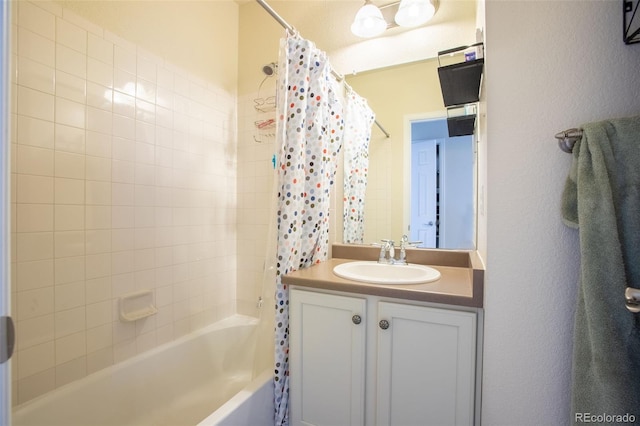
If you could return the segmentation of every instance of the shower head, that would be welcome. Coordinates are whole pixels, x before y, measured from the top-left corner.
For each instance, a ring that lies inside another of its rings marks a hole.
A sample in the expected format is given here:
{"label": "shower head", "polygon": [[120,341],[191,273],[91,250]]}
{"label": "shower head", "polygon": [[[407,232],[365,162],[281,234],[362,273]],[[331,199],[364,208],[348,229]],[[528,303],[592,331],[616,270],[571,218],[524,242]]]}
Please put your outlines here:
{"label": "shower head", "polygon": [[267,77],[271,76],[277,72],[277,64],[273,62],[272,63],[262,66],[262,71]]}

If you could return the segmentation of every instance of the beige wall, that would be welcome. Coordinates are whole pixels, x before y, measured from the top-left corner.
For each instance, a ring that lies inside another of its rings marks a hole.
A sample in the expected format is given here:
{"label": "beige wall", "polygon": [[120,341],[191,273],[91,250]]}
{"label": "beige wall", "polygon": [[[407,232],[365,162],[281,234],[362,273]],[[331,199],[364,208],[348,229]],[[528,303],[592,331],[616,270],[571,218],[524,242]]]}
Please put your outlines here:
{"label": "beige wall", "polygon": [[237,86],[237,73],[238,45],[237,40],[239,16],[237,3],[233,1],[117,1],[85,1],[61,0],[58,3],[65,8],[172,63],[188,70],[198,77],[217,82],[223,89],[234,94]]}
{"label": "beige wall", "polygon": [[575,417],[570,408],[573,329],[580,261],[578,232],[563,225],[560,214],[561,196],[573,157],[561,151],[554,136],[557,132],[593,121],[636,115],[640,112],[640,45],[625,45],[622,40],[621,3],[616,1],[492,1],[486,1],[486,55],[488,190],[487,208],[488,228],[487,270],[485,288],[485,325],[482,423],[486,425],[548,425],[573,424]]}

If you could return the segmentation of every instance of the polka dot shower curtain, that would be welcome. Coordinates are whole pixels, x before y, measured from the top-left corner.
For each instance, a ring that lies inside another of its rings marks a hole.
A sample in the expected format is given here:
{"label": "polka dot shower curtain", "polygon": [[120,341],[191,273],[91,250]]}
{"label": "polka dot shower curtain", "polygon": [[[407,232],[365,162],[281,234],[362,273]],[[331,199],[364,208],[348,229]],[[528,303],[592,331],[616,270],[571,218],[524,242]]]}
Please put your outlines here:
{"label": "polka dot shower curtain", "polygon": [[335,173],[337,156],[342,144],[343,125],[342,106],[339,96],[340,87],[331,74],[331,69],[325,53],[317,49],[313,43],[296,36],[289,36],[281,41],[279,67],[277,141],[279,147],[278,176],[277,251],[275,357],[275,425],[288,425],[289,379],[288,351],[289,347],[289,301],[288,290],[280,278],[287,273],[308,267],[327,259],[329,243],[329,196]]}
{"label": "polka dot shower curtain", "polygon": [[344,209],[343,213],[344,227],[344,243],[363,243],[364,231],[364,206],[369,157],[369,145],[371,134],[371,128],[375,120],[375,115],[368,105],[366,100],[347,86],[345,114],[344,153]]}

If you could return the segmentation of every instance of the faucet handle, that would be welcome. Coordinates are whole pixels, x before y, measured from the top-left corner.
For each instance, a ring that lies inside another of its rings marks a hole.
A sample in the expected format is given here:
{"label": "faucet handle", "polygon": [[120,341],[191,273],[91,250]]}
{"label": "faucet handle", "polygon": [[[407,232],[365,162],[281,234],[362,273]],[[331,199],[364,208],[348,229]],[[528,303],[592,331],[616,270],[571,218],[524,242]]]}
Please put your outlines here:
{"label": "faucet handle", "polygon": [[423,243],[421,242],[423,241],[409,241],[407,235],[403,235],[401,239],[401,248],[411,247],[415,247]]}

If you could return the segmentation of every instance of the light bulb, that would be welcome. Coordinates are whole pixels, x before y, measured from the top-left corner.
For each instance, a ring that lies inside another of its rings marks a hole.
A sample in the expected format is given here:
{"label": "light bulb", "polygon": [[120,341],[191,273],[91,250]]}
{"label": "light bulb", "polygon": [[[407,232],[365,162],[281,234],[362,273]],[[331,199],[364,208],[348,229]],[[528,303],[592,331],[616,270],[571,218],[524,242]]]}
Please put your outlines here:
{"label": "light bulb", "polygon": [[387,27],[387,24],[382,15],[381,11],[374,5],[370,3],[367,3],[358,11],[351,26],[351,32],[357,36],[367,38],[376,36],[384,32]]}
{"label": "light bulb", "polygon": [[395,16],[395,22],[399,25],[405,27],[414,27],[425,23],[432,18],[435,13],[435,8],[429,0],[401,0],[398,11]]}

